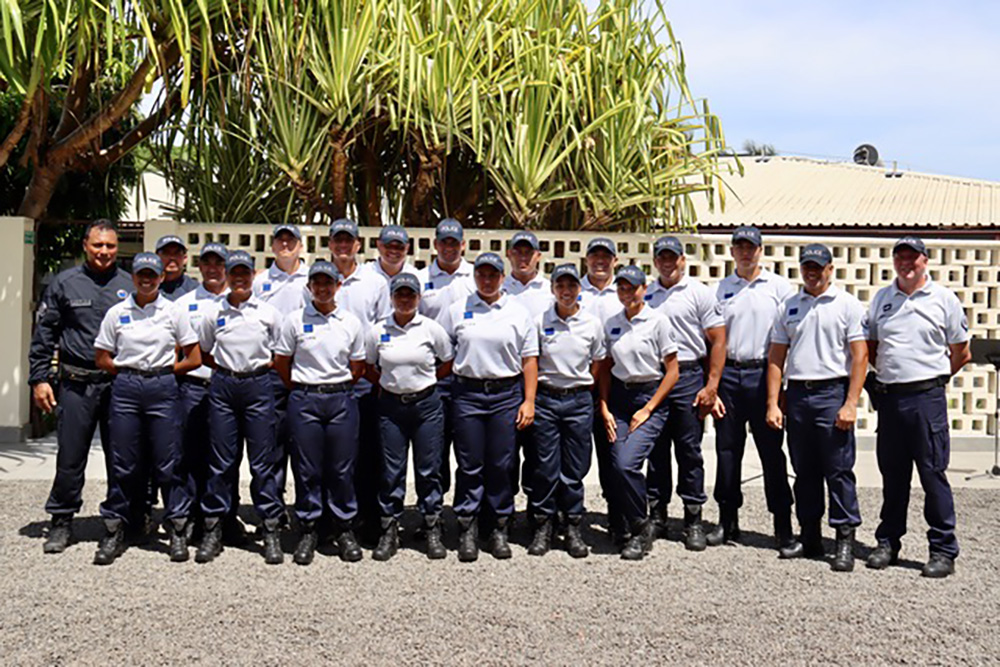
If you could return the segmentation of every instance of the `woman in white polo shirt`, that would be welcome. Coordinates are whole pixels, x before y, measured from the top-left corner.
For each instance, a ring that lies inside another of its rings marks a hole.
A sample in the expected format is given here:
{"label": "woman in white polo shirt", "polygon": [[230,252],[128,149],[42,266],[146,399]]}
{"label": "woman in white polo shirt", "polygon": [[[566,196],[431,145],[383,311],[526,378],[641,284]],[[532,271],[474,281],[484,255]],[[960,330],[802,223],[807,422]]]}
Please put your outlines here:
{"label": "woman in white polo shirt", "polygon": [[[111,564],[125,549],[124,528],[133,517],[132,508],[144,502],[148,477],[142,460],[151,459],[155,481],[163,493],[170,536],[170,559],[177,562],[188,560],[187,527],[193,495],[181,470],[181,441],[177,425],[180,414],[179,394],[175,375],[181,375],[200,366],[201,358],[197,335],[179,309],[159,293],[163,277],[162,261],[154,253],[140,253],[133,259],[133,279],[135,291],[130,297],[112,307],[106,314],[95,342],[95,364],[113,375],[110,408],[110,476],[107,497],[100,510],[107,529],[95,555],[94,564]],[[177,362],[176,351],[178,347],[183,351],[184,359]]]}

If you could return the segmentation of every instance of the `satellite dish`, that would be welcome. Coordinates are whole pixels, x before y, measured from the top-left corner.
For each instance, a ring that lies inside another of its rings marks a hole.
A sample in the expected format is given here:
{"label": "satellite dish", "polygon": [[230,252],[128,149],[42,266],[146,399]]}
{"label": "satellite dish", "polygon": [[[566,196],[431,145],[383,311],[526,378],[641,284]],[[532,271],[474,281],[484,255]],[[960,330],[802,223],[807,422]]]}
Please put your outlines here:
{"label": "satellite dish", "polygon": [[876,166],[878,162],[879,157],[877,149],[873,146],[869,144],[862,144],[856,148],[853,155],[853,159],[856,164],[870,166]]}

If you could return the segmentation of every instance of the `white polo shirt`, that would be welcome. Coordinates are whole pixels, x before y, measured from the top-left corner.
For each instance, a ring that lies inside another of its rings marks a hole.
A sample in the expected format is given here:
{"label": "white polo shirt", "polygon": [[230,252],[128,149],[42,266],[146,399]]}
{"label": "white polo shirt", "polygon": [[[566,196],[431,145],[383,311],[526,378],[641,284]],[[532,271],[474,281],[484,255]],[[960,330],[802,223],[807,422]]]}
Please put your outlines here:
{"label": "white polo shirt", "polygon": [[473,264],[463,259],[454,273],[448,273],[441,269],[436,260],[418,273],[421,289],[420,313],[432,319],[438,320],[442,312],[455,301],[467,296],[475,291],[473,275]]}
{"label": "white polo shirt", "polygon": [[367,270],[361,265],[356,265],[355,269],[348,277],[344,278],[336,296],[337,306],[351,313],[360,320],[366,329],[372,326],[378,321],[392,312],[384,279],[373,271]]}
{"label": "white polo shirt", "polygon": [[[387,287],[392,277],[385,271],[379,258],[365,263],[362,268],[372,272],[383,279]],[[419,277],[419,273],[418,269],[408,262],[405,261],[399,273],[407,273]]]}
{"label": "white polo shirt", "polygon": [[354,315],[338,306],[328,315],[321,314],[311,302],[303,308],[295,311],[287,316],[281,326],[280,335],[274,350],[277,355],[292,357],[291,376],[293,382],[310,385],[331,384],[348,382],[353,379],[349,361],[360,361],[365,359],[363,325]]}
{"label": "white polo shirt", "polygon": [[710,288],[694,278],[684,275],[678,283],[666,289],[658,279],[647,287],[645,299],[647,305],[665,315],[670,322],[678,348],[678,361],[700,360],[707,355],[707,343],[705,333],[708,329],[725,326],[725,322],[722,316],[722,309]]}
{"label": "white polo shirt", "polygon": [[674,339],[669,320],[662,314],[648,307],[645,307],[629,321],[623,310],[610,318],[604,325],[608,353],[613,360],[612,375],[623,382],[649,382],[661,380],[664,375],[663,361],[669,356],[678,353],[678,346]]}
{"label": "white polo shirt", "polygon": [[452,341],[455,348],[453,372],[460,376],[477,379],[498,379],[514,377],[522,373],[522,358],[538,357],[538,334],[533,320],[527,310],[505,293],[491,305],[482,300],[477,292],[450,306],[442,324]]}
{"label": "white polo shirt", "polygon": [[280,314],[285,315],[304,306],[311,298],[311,294],[308,289],[308,268],[304,261],[300,260],[298,269],[292,274],[285,273],[274,263],[267,269],[259,273],[254,277],[253,286],[254,295],[261,300],[272,305]]}
{"label": "white polo shirt", "polygon": [[771,333],[782,303],[796,292],[788,280],[763,268],[758,277],[750,283],[734,273],[721,280],[716,290],[716,296],[721,306],[727,332],[727,358],[738,361],[767,359]]}
{"label": "white polo shirt", "polygon": [[[188,320],[193,331],[201,337],[202,323],[204,319],[214,317],[220,303],[228,294],[228,289],[224,290],[222,294],[218,295],[211,293],[201,283],[195,289],[186,293],[174,302],[181,311],[183,316]],[[187,377],[193,377],[208,380],[211,376],[211,368],[203,365],[188,373]]]}
{"label": "white polo shirt", "polygon": [[258,370],[271,362],[273,349],[280,334],[280,322],[282,317],[275,307],[259,299],[254,295],[237,306],[233,306],[227,298],[220,301],[214,317],[203,319],[200,337],[203,350],[212,354],[218,366],[231,371],[242,373]]}
{"label": "white polo shirt", "polygon": [[590,369],[592,362],[606,358],[603,326],[596,316],[581,309],[566,319],[559,318],[556,305],[552,306],[538,317],[536,324],[539,335],[539,383],[561,389],[589,386],[595,383]]}
{"label": "white polo shirt", "polygon": [[152,302],[143,307],[137,306],[133,294],[110,308],[103,319],[94,347],[112,353],[115,368],[129,368],[147,371],[172,366],[176,359],[176,345],[183,347],[198,342],[198,335],[191,329],[190,324],[173,302],[160,295]]}
{"label": "white polo shirt", "polygon": [[581,279],[581,288],[580,302],[583,309],[596,315],[602,324],[615,314],[624,308],[618,298],[616,284],[612,279],[605,288],[599,289],[590,282],[588,274]]}
{"label": "white polo shirt", "polygon": [[511,273],[506,276],[503,285],[503,290],[516,301],[527,309],[533,320],[550,307],[554,300],[550,280],[539,273],[526,284],[519,281]]}
{"label": "white polo shirt", "polygon": [[380,372],[380,386],[387,391],[397,394],[408,394],[422,391],[437,383],[436,371],[438,362],[446,362],[453,359],[454,353],[450,337],[439,323],[418,313],[404,326],[399,326],[393,314],[370,329],[366,337],[366,360],[368,364],[378,367]]}
{"label": "white polo shirt", "polygon": [[868,315],[868,340],[877,341],[875,367],[878,380],[887,384],[917,382],[951,374],[951,366],[949,345],[964,343],[969,340],[968,321],[958,297],[948,289],[932,281],[928,276],[925,284],[909,296],[900,290],[895,279],[892,284],[879,290],[871,304]]}
{"label": "white polo shirt", "polygon": [[786,300],[772,333],[771,342],[789,346],[785,366],[785,376],[790,380],[823,380],[849,377],[852,359],[850,343],[867,339],[864,327],[867,312],[857,298],[832,284],[820,296],[814,297],[803,289]]}

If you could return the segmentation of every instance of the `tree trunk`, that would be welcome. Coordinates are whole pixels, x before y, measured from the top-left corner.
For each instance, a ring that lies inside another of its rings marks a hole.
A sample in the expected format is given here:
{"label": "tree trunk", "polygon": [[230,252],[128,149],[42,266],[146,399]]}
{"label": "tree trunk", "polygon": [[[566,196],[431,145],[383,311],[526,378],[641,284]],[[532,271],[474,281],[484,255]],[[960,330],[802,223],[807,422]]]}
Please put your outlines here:
{"label": "tree trunk", "polygon": [[330,174],[331,200],[331,214],[335,220],[346,216],[348,155],[345,148],[347,135],[339,125],[334,125],[330,131],[330,138],[332,149],[332,159]]}
{"label": "tree trunk", "polygon": [[428,149],[421,145],[416,150],[418,157],[418,166],[411,192],[409,210],[407,216],[408,226],[421,227],[429,226],[430,219],[432,194],[437,182],[437,177],[443,162],[443,147]]}
{"label": "tree trunk", "polygon": [[363,174],[365,198],[365,209],[367,226],[382,226],[381,211],[382,192],[380,187],[381,169],[376,149],[367,139],[360,149]]}
{"label": "tree trunk", "polygon": [[60,179],[65,172],[65,169],[57,169],[45,164],[35,163],[30,181],[18,210],[17,215],[37,220],[42,218],[49,204]]}

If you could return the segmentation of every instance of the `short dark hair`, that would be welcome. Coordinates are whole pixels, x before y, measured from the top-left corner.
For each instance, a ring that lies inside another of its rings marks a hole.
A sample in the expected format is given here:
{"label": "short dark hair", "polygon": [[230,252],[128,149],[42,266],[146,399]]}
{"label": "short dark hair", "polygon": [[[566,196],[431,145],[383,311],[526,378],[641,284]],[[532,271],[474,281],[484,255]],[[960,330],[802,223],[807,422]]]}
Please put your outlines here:
{"label": "short dark hair", "polygon": [[84,231],[83,240],[86,241],[89,237],[92,230],[113,232],[117,235],[118,231],[116,223],[106,218],[102,218],[91,221],[86,227]]}

